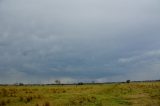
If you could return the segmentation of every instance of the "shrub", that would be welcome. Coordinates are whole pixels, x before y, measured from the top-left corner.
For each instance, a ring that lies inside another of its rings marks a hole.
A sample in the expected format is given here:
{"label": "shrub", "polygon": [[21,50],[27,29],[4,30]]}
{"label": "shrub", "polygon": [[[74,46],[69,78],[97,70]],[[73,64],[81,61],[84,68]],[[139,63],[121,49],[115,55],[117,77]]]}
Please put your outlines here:
{"label": "shrub", "polygon": [[32,97],[30,96],[26,98],[26,102],[30,102],[32,99]]}
{"label": "shrub", "polygon": [[49,102],[45,102],[43,106],[50,106],[50,103]]}
{"label": "shrub", "polygon": [[38,102],[36,105],[35,103],[35,106],[39,106]]}
{"label": "shrub", "polygon": [[23,97],[20,97],[19,100],[22,101],[23,101]]}
{"label": "shrub", "polygon": [[37,98],[40,99],[42,98],[41,95],[38,95]]}
{"label": "shrub", "polygon": [[10,103],[11,102],[10,99],[7,99],[6,103]]}
{"label": "shrub", "polygon": [[7,103],[3,100],[1,101],[0,102],[0,106],[5,106],[6,104]]}

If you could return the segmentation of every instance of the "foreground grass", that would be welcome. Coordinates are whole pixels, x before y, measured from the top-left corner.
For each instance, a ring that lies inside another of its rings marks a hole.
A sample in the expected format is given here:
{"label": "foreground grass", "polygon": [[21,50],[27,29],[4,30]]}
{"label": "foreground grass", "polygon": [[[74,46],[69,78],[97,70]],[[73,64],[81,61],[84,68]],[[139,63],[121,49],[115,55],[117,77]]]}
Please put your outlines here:
{"label": "foreground grass", "polygon": [[0,86],[0,106],[133,106],[160,106],[160,82],[148,82],[143,83],[115,84],[85,85],[81,85],[77,86],[76,85],[56,86]]}

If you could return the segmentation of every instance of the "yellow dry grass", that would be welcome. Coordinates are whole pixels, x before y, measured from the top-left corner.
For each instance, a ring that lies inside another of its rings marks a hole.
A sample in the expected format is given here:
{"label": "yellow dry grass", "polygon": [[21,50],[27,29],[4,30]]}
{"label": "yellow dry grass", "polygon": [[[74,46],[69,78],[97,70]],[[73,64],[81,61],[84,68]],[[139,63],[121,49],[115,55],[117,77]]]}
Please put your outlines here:
{"label": "yellow dry grass", "polygon": [[107,84],[103,84],[83,85],[63,85],[65,86],[60,85],[54,86],[56,85],[50,86],[0,86],[0,106],[160,106],[160,82],[145,82],[143,83],[125,83]]}

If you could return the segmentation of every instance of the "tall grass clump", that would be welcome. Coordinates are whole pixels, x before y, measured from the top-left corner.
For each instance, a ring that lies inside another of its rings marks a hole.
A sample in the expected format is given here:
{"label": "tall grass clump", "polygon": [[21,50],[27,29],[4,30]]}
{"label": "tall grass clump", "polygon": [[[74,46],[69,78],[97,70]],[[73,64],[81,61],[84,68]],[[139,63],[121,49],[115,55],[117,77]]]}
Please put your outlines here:
{"label": "tall grass clump", "polygon": [[2,89],[1,90],[3,98],[4,97],[8,96],[8,93],[6,89],[4,88]]}

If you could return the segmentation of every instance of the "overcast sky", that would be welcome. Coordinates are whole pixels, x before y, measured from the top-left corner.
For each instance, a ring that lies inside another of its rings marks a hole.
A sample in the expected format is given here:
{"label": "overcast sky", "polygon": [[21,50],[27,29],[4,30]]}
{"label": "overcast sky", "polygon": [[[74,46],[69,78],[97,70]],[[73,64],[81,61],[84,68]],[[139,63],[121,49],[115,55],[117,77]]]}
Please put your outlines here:
{"label": "overcast sky", "polygon": [[160,79],[160,0],[0,0],[0,83],[14,83],[18,82],[29,83],[53,83],[55,79],[59,79],[64,83],[69,83],[81,81],[94,81],[98,82],[113,81],[124,81],[128,79],[133,80],[145,80]]}

